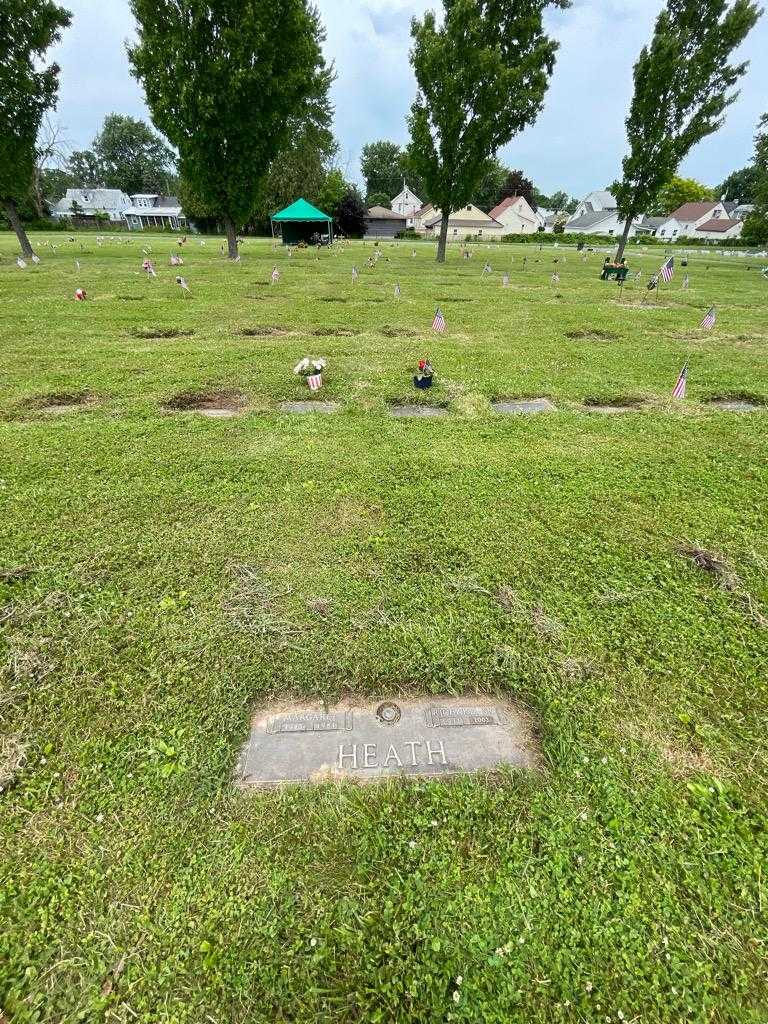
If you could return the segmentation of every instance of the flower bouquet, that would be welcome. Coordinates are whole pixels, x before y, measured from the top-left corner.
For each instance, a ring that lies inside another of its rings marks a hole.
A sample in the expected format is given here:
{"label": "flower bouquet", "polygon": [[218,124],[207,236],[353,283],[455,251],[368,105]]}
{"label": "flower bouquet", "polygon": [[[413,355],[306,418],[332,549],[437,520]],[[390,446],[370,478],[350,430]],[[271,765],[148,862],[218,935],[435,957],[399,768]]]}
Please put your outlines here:
{"label": "flower bouquet", "polygon": [[321,358],[312,360],[305,356],[294,368],[293,373],[303,377],[311,391],[318,391],[323,385],[322,372],[326,365],[325,359]]}
{"label": "flower bouquet", "polygon": [[418,365],[418,371],[413,378],[415,387],[419,389],[426,389],[432,386],[434,370],[429,358],[419,360]]}

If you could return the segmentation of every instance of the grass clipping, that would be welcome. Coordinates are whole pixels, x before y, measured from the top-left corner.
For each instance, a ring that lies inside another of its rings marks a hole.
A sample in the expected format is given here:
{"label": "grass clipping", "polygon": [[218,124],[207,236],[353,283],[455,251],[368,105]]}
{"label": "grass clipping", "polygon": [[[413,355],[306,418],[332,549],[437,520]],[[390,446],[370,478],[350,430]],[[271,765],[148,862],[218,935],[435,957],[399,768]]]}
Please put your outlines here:
{"label": "grass clipping", "polygon": [[713,578],[720,589],[732,595],[748,617],[757,625],[764,628],[768,625],[768,619],[762,612],[756,599],[743,588],[741,579],[728,563],[724,556],[712,552],[695,544],[683,544],[677,547],[677,553],[691,562],[698,568],[706,572]]}

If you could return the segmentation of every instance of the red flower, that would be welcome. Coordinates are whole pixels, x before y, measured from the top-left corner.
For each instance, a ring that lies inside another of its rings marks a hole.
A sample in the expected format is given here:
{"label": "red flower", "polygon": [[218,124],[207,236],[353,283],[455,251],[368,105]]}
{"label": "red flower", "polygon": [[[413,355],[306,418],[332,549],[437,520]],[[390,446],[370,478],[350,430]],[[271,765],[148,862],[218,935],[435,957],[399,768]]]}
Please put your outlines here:
{"label": "red flower", "polygon": [[426,361],[422,359],[423,360],[419,360],[418,366],[419,370],[423,370],[424,369],[426,365]]}

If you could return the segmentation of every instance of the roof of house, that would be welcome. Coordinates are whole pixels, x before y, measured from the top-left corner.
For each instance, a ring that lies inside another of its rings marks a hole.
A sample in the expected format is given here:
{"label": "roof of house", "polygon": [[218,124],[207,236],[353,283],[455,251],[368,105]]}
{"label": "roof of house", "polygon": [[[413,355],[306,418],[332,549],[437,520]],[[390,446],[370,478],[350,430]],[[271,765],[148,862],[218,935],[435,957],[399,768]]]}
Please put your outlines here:
{"label": "roof of house", "polygon": [[68,188],[64,196],[55,204],[58,209],[69,209],[74,200],[82,207],[90,207],[98,209],[118,205],[125,205],[130,202],[129,197],[120,189],[90,189]]}
{"label": "roof of house", "polygon": [[506,198],[489,212],[488,216],[496,220],[503,212],[511,206],[515,205],[521,200],[523,200],[533,214],[534,212],[523,196],[515,196],[506,197]]}
{"label": "roof of house", "polygon": [[742,221],[724,218],[713,218],[698,226],[696,230],[700,231],[721,232],[726,232],[736,226],[740,226]]}
{"label": "roof of house", "polygon": [[645,227],[657,228],[674,219],[671,215],[666,215],[662,216],[644,216],[640,222],[640,226]]}
{"label": "roof of house", "polygon": [[320,221],[329,222],[332,218],[315,207],[304,199],[300,198],[290,205],[272,216],[270,220],[281,222],[285,222],[296,221],[300,222],[307,221]]}
{"label": "roof of house", "polygon": [[408,219],[405,215],[379,205],[371,207],[367,211],[367,218],[370,220],[389,220],[404,221]]}
{"label": "roof of house", "polygon": [[570,231],[572,228],[581,229],[585,229],[590,228],[604,221],[611,219],[615,216],[615,210],[604,210],[584,214],[580,217],[566,221],[566,230]]}
{"label": "roof of house", "polygon": [[717,201],[708,201],[706,202],[692,202],[683,204],[669,215],[680,221],[686,222],[698,220],[719,205]]}
{"label": "roof of house", "polygon": [[434,209],[433,205],[430,201],[422,206],[416,212],[414,216],[418,217],[422,217],[427,214],[430,210]]}
{"label": "roof of house", "polygon": [[171,197],[167,197],[167,200],[161,204],[156,204],[151,207],[139,206],[141,207],[132,206],[122,211],[126,217],[134,216],[139,217],[164,216],[177,217],[181,215],[182,209],[178,199]]}
{"label": "roof of house", "polygon": [[603,210],[607,210],[616,209],[616,201],[614,196],[607,190],[594,190],[585,197],[585,202],[591,199],[599,203]]}
{"label": "roof of house", "polygon": [[[459,227],[503,227],[498,222],[490,218],[481,219],[461,218],[450,216],[448,222],[450,226]],[[424,227],[432,227],[439,223],[442,219],[441,214],[429,219],[424,222]]]}

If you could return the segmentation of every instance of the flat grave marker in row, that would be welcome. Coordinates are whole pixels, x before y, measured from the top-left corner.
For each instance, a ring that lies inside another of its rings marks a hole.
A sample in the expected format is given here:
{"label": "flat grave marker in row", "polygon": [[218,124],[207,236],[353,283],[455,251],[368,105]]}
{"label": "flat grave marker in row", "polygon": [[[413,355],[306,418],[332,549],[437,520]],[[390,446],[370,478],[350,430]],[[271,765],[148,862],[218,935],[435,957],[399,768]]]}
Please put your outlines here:
{"label": "flat grave marker in row", "polygon": [[500,399],[490,403],[494,412],[502,414],[531,414],[556,411],[554,404],[546,398],[536,398],[532,399]]}
{"label": "flat grave marker in row", "polygon": [[503,702],[474,697],[460,698],[444,697],[421,700],[386,701],[367,704],[344,703],[332,707],[310,706],[267,708],[252,719],[250,735],[238,763],[237,780],[242,787],[277,785],[283,783],[309,783],[346,779],[364,783],[395,777],[439,778],[505,766],[533,769],[539,760],[531,724],[526,714]]}

